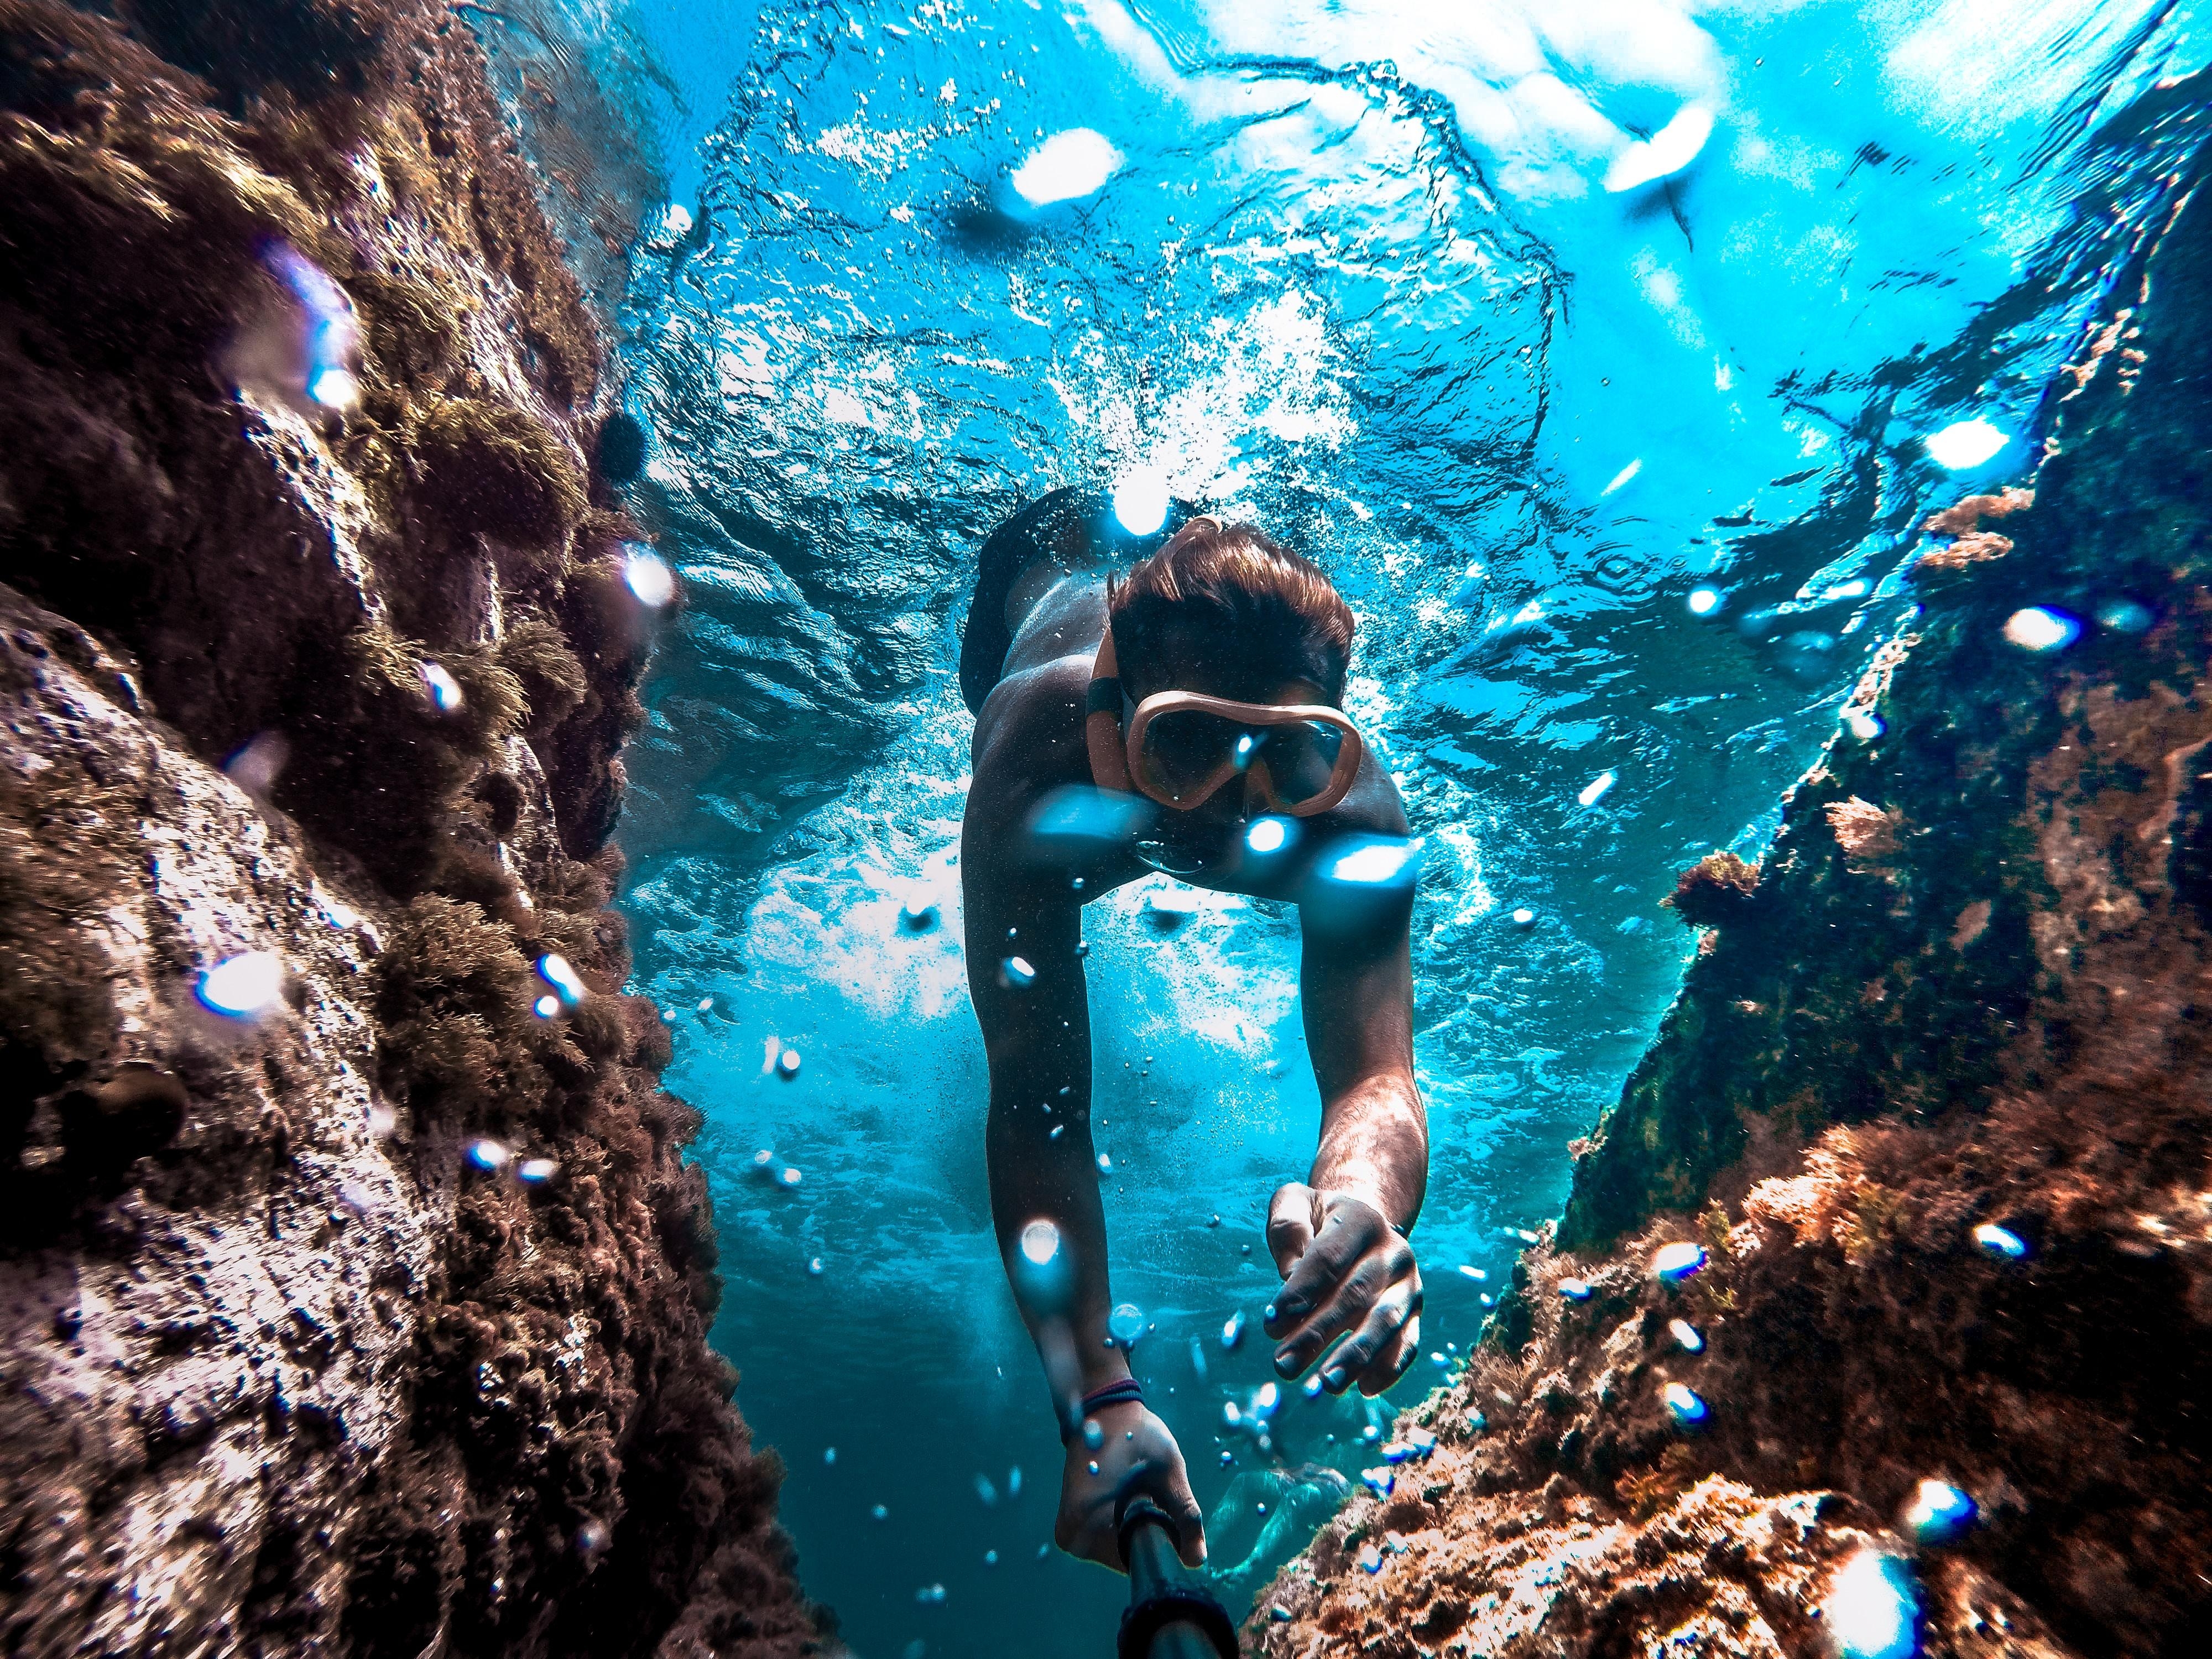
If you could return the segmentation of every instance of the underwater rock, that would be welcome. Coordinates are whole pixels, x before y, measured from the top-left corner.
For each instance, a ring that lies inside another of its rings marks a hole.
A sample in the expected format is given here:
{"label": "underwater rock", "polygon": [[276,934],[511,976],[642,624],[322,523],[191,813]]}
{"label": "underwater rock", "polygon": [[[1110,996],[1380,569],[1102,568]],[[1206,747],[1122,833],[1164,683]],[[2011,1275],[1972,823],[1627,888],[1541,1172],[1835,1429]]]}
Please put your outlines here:
{"label": "underwater rock", "polygon": [[[1288,1612],[1247,1626],[1248,1649],[1271,1656],[1835,1652],[1883,1639],[1931,1655],[2154,1655],[2196,1650],[2212,1626],[2212,1499],[2201,1462],[2212,1397],[2212,494],[2203,484],[2212,410],[2212,200],[2181,193],[2160,236],[2132,258],[2078,361],[2047,400],[2049,440],[2033,489],[1972,498],[1929,522],[1954,550],[1915,567],[1924,608],[1852,693],[1847,725],[1786,797],[1779,830],[1756,866],[1716,855],[1684,877],[1674,908],[1706,933],[1659,1035],[1578,1160],[1557,1236],[1535,1244],[1464,1375],[1413,1413],[1438,1438],[1419,1479],[1354,1501],[1261,1600]],[[2094,624],[2024,639],[2007,623],[2028,608]],[[1676,1283],[1644,1270],[1667,1244],[1705,1265]]]}
{"label": "underwater rock", "polygon": [[249,9],[0,0],[0,179],[10,243],[0,278],[0,1645],[11,1652],[799,1653],[822,1638],[773,1516],[779,1465],[754,1455],[705,1331],[719,1292],[703,1178],[680,1160],[697,1115],[657,1088],[670,1037],[653,1007],[618,993],[629,963],[608,834],[648,629],[623,562],[640,538],[590,465],[614,396],[602,333],[568,268],[463,15],[423,0],[335,0]]}

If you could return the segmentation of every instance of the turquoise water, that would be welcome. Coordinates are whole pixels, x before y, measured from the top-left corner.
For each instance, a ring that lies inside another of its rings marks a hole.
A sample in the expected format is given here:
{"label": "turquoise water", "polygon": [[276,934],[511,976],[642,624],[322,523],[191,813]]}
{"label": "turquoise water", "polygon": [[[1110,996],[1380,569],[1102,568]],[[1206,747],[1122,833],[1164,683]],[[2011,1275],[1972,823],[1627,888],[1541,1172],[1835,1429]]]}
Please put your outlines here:
{"label": "turquoise water", "polygon": [[[702,1108],[727,1292],[714,1339],[743,1369],[742,1409],[790,1468],[783,1503],[805,1582],[861,1655],[1099,1654],[1109,1642],[1120,1581],[1047,1551],[1060,1459],[1050,1411],[992,1245],[981,1146],[985,1076],[962,966],[956,852],[970,726],[952,679],[975,548],[996,520],[1045,489],[1154,468],[1318,557],[1361,618],[1349,708],[1390,762],[1427,857],[1414,929],[1419,1063],[1436,1144],[1428,1205],[1413,1237],[1427,1279],[1426,1355],[1392,1395],[1413,1402],[1474,1341],[1520,1240],[1559,1207],[1572,1140],[1613,1097],[1676,985],[1688,938],[1657,905],[1679,868],[1716,845],[1755,851],[1776,796],[1835,730],[1841,693],[1912,606],[1899,570],[1927,509],[2026,473],[2046,390],[2101,282],[2196,150],[2202,48],[2186,8],[2132,3],[1639,6],[1615,4],[1612,3],[643,6],[568,21],[624,58],[671,193],[634,251],[623,343],[648,455],[634,497],[687,594],[653,665],[623,823],[640,983],[675,1019],[671,1086]],[[1263,1205],[1311,1156],[1318,1110],[1296,1017],[1295,918],[1158,878],[1099,900],[1086,913],[1115,1288],[1152,1325],[1135,1361],[1190,1459],[1228,1595],[1245,1599],[1358,1469],[1359,1405],[1288,1397],[1267,1456],[1221,1420],[1267,1377],[1263,1343],[1223,1348],[1223,1322],[1267,1300]],[[1038,209],[1008,179],[1048,138],[1091,131],[1115,158],[1099,188]],[[938,907],[932,930],[902,929],[902,905]]]}

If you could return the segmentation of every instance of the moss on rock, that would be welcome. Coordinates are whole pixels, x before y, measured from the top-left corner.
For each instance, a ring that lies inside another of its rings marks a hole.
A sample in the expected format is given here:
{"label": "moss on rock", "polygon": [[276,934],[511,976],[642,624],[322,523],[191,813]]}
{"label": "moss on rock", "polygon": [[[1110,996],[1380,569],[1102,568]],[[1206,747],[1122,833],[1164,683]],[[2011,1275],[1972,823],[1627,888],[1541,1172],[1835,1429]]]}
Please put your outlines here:
{"label": "moss on rock", "polygon": [[[681,1159],[698,1116],[657,1088],[669,1042],[653,1008],[619,994],[629,965],[609,845],[645,635],[619,583],[619,544],[636,534],[585,468],[609,409],[605,352],[459,14],[422,0],[306,0],[267,9],[135,0],[106,10],[0,0],[0,167],[9,253],[0,264],[0,556],[29,599],[0,588],[0,1191],[10,1304],[35,1312],[0,1337],[0,1549],[10,1565],[0,1638],[10,1650],[639,1654],[718,1645],[769,1656],[819,1644],[773,1515],[779,1464],[754,1454],[705,1331],[719,1292],[703,1180]],[[298,259],[359,325],[357,404],[328,408],[308,395]],[[255,941],[283,959],[282,1004],[234,1023],[194,1001],[197,973]],[[539,1014],[546,952],[567,957],[585,994]],[[462,1154],[480,1136],[543,1163],[531,1182]]]}

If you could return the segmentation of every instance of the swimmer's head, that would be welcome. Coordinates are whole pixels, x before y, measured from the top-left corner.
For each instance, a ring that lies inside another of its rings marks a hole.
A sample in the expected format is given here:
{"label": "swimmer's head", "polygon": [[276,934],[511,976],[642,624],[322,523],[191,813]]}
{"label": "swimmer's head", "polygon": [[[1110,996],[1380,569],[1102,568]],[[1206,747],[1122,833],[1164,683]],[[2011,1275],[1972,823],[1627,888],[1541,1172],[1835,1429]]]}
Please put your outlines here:
{"label": "swimmer's head", "polygon": [[1321,702],[1335,707],[1341,701],[1355,624],[1352,614],[1319,568],[1254,527],[1202,517],[1193,520],[1126,575],[1109,582],[1109,614],[1120,674],[1133,700],[1173,689],[1255,702]]}

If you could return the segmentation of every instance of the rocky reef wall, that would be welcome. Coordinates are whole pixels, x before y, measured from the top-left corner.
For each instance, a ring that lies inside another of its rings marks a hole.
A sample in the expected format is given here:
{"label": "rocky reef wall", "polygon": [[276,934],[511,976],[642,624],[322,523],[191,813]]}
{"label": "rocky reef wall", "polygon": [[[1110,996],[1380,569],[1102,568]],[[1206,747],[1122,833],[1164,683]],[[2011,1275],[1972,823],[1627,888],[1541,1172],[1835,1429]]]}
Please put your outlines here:
{"label": "rocky reef wall", "polygon": [[459,11],[419,0],[129,0],[99,11],[0,1],[0,1644],[16,1654],[788,1654],[821,1642],[773,1516],[778,1466],[752,1451],[704,1332],[719,1293],[703,1179],[679,1157],[697,1116],[656,1087],[670,1042],[654,1008],[620,994],[629,963],[609,840],[653,612],[626,579],[635,536],[607,481],[608,354]]}
{"label": "rocky reef wall", "polygon": [[2163,235],[2136,259],[2046,410],[2049,441],[2033,489],[1974,498],[1934,519],[1913,573],[1923,610],[1847,702],[1842,730],[1787,799],[1779,832],[1757,866],[1718,854],[1684,874],[1672,905],[1700,933],[1696,959],[1655,1043],[1577,1162],[1567,1212],[1518,1269],[1516,1295],[1460,1377],[1413,1413],[1364,1495],[1261,1597],[1249,1645],[1271,1656],[1720,1655],[2154,1656],[2212,1652],[2212,496],[2204,485],[2212,418],[2212,201],[2178,191]]}

